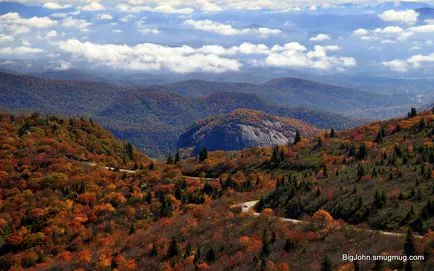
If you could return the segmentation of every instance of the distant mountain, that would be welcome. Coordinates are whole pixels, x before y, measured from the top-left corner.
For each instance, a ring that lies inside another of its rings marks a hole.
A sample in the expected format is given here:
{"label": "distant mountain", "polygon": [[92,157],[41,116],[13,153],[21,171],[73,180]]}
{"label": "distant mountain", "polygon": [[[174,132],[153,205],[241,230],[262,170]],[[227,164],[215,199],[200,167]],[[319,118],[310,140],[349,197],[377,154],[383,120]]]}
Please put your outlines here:
{"label": "distant mountain", "polygon": [[66,80],[50,80],[14,74],[0,73],[0,109],[14,112],[25,111],[39,111],[43,113],[88,116],[100,123],[121,139],[130,141],[147,152],[151,156],[161,156],[175,150],[178,138],[193,122],[216,115],[226,114],[240,108],[252,109],[279,116],[296,118],[321,128],[347,129],[358,125],[362,122],[337,114],[304,108],[291,108],[277,105],[255,95],[238,92],[220,92],[218,87],[214,88],[205,95],[198,97],[185,96],[159,89],[134,89],[97,82],[85,82]]}
{"label": "distant mountain", "polygon": [[30,76],[5,73],[0,73],[1,90],[0,93],[0,109],[17,110],[37,110],[46,113],[53,113],[74,114],[91,115],[106,106],[117,100],[128,89],[103,83],[75,81],[64,81],[40,79]]}
{"label": "distant mountain", "polygon": [[244,108],[261,111],[271,114],[284,117],[295,118],[314,125],[321,128],[349,129],[362,123],[362,121],[353,118],[345,117],[341,115],[324,111],[317,110],[304,107],[296,107],[292,108],[278,105],[268,101],[254,94],[239,93],[233,92],[223,92],[215,92],[200,98],[201,101],[205,103],[207,110],[209,110],[215,114],[225,114],[240,108]]}
{"label": "distant mountain", "polygon": [[[289,107],[305,107],[342,114],[350,116],[367,117],[373,117],[369,116],[359,115],[360,109],[377,108],[382,108],[395,105],[404,102],[399,99],[393,98],[393,95],[383,95],[327,84],[296,78],[280,78],[260,84],[242,83],[226,83],[212,82],[200,80],[191,80],[170,84],[163,86],[156,86],[154,87],[186,96],[197,97],[204,96],[217,91],[232,92],[237,92],[253,94],[279,105]],[[358,110],[357,115],[352,112]]]}
{"label": "distant mountain", "polygon": [[243,109],[239,109],[228,114],[217,117],[212,117],[206,120],[200,121],[188,131],[179,137],[177,148],[192,148],[195,154],[205,147],[209,150],[240,150],[244,148],[279,145],[283,145],[294,142],[297,129],[305,137],[310,137],[320,132],[320,130],[298,120],[278,117],[258,111]]}
{"label": "distant mountain", "polygon": [[188,97],[160,90],[146,89],[148,90],[132,91],[125,95],[118,101],[107,107],[98,113],[96,118],[107,125],[119,138],[130,140],[147,150],[151,150],[153,155],[161,155],[175,149],[178,137],[196,121],[217,115],[227,114],[237,109],[244,108],[261,111],[279,116],[296,118],[321,128],[347,129],[358,125],[362,122],[336,114],[303,108],[291,108],[279,106],[265,100],[253,94],[222,92],[215,92],[200,98]]}
{"label": "distant mountain", "polygon": [[74,69],[62,70],[50,69],[46,71],[41,73],[32,74],[32,76],[38,77],[43,79],[58,80],[72,80],[79,81],[100,82],[107,82],[107,80],[102,77],[100,77],[96,75],[82,71]]}

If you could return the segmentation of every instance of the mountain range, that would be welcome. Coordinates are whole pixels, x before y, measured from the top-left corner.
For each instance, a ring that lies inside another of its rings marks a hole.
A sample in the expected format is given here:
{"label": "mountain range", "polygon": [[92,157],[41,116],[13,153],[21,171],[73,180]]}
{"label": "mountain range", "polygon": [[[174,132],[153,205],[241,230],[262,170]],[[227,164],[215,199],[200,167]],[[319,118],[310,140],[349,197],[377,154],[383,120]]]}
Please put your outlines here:
{"label": "mountain range", "polygon": [[380,94],[365,91],[306,80],[298,78],[279,78],[259,84],[245,83],[232,83],[212,82],[200,80],[189,80],[161,86],[153,86],[153,87],[185,96],[194,97],[200,97],[218,91],[239,92],[253,94],[279,105],[289,107],[306,107],[340,114],[353,117],[375,118],[375,114],[360,114],[359,109],[375,109],[400,105],[409,103],[407,99],[401,96],[395,97],[391,95]]}
{"label": "mountain range", "polygon": [[[165,86],[157,86],[145,88],[131,88],[99,82],[92,82],[65,80],[51,80],[16,74],[0,73],[1,88],[0,97],[0,109],[16,112],[21,111],[39,111],[45,113],[88,116],[99,122],[112,131],[116,136],[132,142],[152,156],[159,156],[164,155],[175,150],[178,137],[190,127],[196,121],[216,115],[229,113],[237,109],[244,108],[262,111],[266,113],[284,117],[296,118],[309,124],[322,128],[347,129],[361,123],[361,121],[338,114],[300,106],[306,102],[302,100],[309,92],[314,92],[324,100],[310,99],[310,106],[318,108],[332,108],[323,101],[335,101],[336,107],[345,103],[346,98],[341,102],[337,102],[339,90],[341,95],[348,89],[337,87],[333,88],[328,86],[318,89],[323,84],[301,80],[292,79],[267,82],[262,85],[239,83],[219,83],[196,80],[182,82]],[[266,99],[267,95],[259,95],[267,91],[274,92],[276,96],[284,97],[286,91],[296,89],[290,96],[295,97],[291,104],[299,107],[290,107],[277,104]],[[361,101],[356,103],[360,106],[375,99],[365,101],[356,90],[348,90],[348,95],[356,95]]]}

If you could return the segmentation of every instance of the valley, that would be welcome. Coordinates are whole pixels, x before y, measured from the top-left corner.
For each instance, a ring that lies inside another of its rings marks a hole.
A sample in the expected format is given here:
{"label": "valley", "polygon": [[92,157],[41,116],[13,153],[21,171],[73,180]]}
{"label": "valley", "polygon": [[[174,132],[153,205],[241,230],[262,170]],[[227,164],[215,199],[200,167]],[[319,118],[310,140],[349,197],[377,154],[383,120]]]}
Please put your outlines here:
{"label": "valley", "polygon": [[166,86],[154,86],[147,88],[134,88],[97,82],[40,79],[35,77],[16,74],[1,73],[0,78],[2,83],[0,95],[0,108],[12,112],[33,111],[54,114],[89,117],[100,123],[120,138],[131,142],[153,157],[160,157],[176,152],[178,137],[193,127],[195,122],[214,116],[227,114],[242,108],[260,111],[280,117],[294,118],[322,129],[326,128],[339,130],[351,128],[363,123],[363,118],[379,117],[383,118],[390,115],[380,115],[378,111],[386,112],[390,109],[393,115],[401,115],[410,101],[397,99],[385,94],[378,95],[352,89],[323,84],[294,78],[278,79],[261,84],[233,83],[222,83],[194,80],[170,84]]}

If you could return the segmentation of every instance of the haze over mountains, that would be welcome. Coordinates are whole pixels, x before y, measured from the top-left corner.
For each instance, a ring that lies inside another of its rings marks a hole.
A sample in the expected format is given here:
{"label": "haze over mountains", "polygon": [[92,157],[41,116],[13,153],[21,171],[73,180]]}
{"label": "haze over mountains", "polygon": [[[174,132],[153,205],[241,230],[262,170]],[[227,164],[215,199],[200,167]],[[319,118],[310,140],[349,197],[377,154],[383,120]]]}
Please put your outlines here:
{"label": "haze over mountains", "polygon": [[[343,129],[353,127],[362,122],[334,113],[330,113],[306,107],[296,107],[292,108],[278,105],[261,98],[254,93],[260,88],[250,84],[228,84],[231,88],[223,87],[213,82],[197,81],[181,82],[182,87],[191,82],[199,82],[205,91],[194,95],[180,95],[174,90],[169,92],[164,90],[152,88],[142,89],[132,89],[103,83],[39,79],[35,77],[4,73],[0,73],[0,80],[2,84],[0,95],[0,108],[13,111],[32,110],[49,113],[89,116],[100,122],[121,138],[131,141],[138,146],[145,149],[151,155],[159,156],[175,149],[178,136],[186,130],[195,121],[216,115],[228,113],[241,108],[257,110],[284,117],[293,117],[321,128],[328,128]],[[192,84],[191,93],[197,90],[197,84]],[[171,89],[176,84],[166,88]],[[303,99],[298,104],[304,104]]]}
{"label": "haze over mountains", "polygon": [[[388,116],[404,115],[412,102],[389,94],[380,94],[331,85],[295,78],[284,78],[272,80],[261,84],[243,83],[222,83],[199,80],[183,81],[166,85],[156,85],[145,88],[135,88],[98,82],[40,79],[35,77],[8,73],[0,73],[1,88],[0,97],[0,109],[16,111],[36,111],[59,114],[88,116],[101,123],[119,137],[132,142],[152,156],[161,156],[175,150],[179,136],[197,121],[213,116],[225,114],[241,108],[256,110],[276,116],[294,118],[319,128],[347,129],[362,123],[362,119],[373,119]],[[389,108],[393,113],[387,113]],[[383,116],[377,113],[383,111]]]}

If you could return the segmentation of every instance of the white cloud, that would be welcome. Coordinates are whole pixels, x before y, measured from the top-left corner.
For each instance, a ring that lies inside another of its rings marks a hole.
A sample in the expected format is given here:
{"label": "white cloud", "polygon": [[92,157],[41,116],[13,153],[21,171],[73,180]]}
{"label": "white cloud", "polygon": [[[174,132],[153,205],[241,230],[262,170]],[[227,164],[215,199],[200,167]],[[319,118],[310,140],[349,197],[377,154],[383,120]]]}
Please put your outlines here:
{"label": "white cloud", "polygon": [[429,33],[434,32],[434,25],[430,24],[426,25],[422,25],[408,28],[410,29],[408,30],[418,33]]}
{"label": "white cloud", "polygon": [[410,66],[411,67],[416,68],[420,68],[426,63],[434,63],[434,53],[427,55],[423,55],[421,54],[412,56],[405,60],[403,60],[397,59],[392,61],[386,62],[382,62],[383,65],[390,68],[395,71],[402,72],[407,72]]}
{"label": "white cloud", "polygon": [[12,42],[16,39],[13,36],[5,35],[4,34],[0,34],[0,44],[3,43]]}
{"label": "white cloud", "polygon": [[86,11],[99,11],[107,9],[104,6],[98,2],[93,1],[86,5],[82,7],[80,7],[81,10]]}
{"label": "white cloud", "polygon": [[273,29],[265,27],[251,28],[245,28],[241,29],[235,28],[230,25],[217,22],[210,20],[194,20],[190,19],[183,22],[185,24],[194,28],[195,29],[215,33],[222,35],[238,35],[251,34],[259,36],[264,38],[269,36],[279,34],[283,32],[278,29]]}
{"label": "white cloud", "polygon": [[397,11],[393,10],[388,10],[379,15],[379,17],[385,21],[390,22],[399,22],[404,23],[410,25],[412,25],[416,23],[419,15],[416,11],[412,10]]}
{"label": "white cloud", "polygon": [[96,17],[100,20],[113,20],[113,16],[109,14],[100,14]]}
{"label": "white cloud", "polygon": [[177,8],[169,5],[165,5],[153,7],[147,6],[132,6],[124,4],[120,4],[115,7],[121,12],[130,13],[151,12],[170,14],[191,14],[195,11],[191,8]]}
{"label": "white cloud", "polygon": [[0,48],[0,55],[17,56],[32,55],[42,53],[44,50],[38,48],[34,48],[23,46],[19,47],[8,47]]}
{"label": "white cloud", "polygon": [[415,32],[408,30],[412,28],[404,29],[398,26],[388,26],[384,28],[377,28],[373,30],[369,30],[362,28],[356,29],[358,30],[353,31],[353,34],[360,37],[360,39],[365,40],[379,40],[383,43],[394,43],[397,41],[405,41],[412,36]]}
{"label": "white cloud", "polygon": [[17,13],[8,13],[0,16],[0,32],[4,34],[8,33],[13,36],[23,34],[30,32],[32,28],[46,28],[54,26],[57,22],[53,20],[48,17],[39,17],[23,18]]}
{"label": "white cloud", "polygon": [[358,36],[363,36],[368,35],[369,31],[363,28],[360,28],[356,30],[352,33]]}
{"label": "white cloud", "polygon": [[59,49],[74,56],[74,59],[81,59],[96,64],[119,69],[150,71],[166,70],[177,73],[200,72],[211,72],[215,73],[237,71],[243,66],[241,60],[259,65],[286,68],[309,68],[325,70],[330,69],[340,70],[357,66],[357,62],[354,58],[330,55],[341,48],[335,45],[325,46],[317,46],[311,51],[299,43],[295,42],[269,47],[263,44],[242,43],[241,45],[227,48],[219,45],[208,45],[196,48],[187,45],[172,47],[150,43],[139,44],[134,46],[110,44],[97,44],[90,42],[83,42],[76,40],[68,40],[59,42]]}
{"label": "white cloud", "polygon": [[67,40],[59,43],[59,49],[64,52],[69,53],[77,57],[81,57],[90,62],[115,68],[122,69],[139,70],[148,71],[167,70],[178,73],[184,73],[200,71],[205,72],[215,72],[238,71],[242,65],[235,59],[225,58],[211,53],[207,54],[202,52],[198,49],[185,45],[178,47],[171,47],[148,43],[140,44],[133,46],[109,44],[97,44],[89,42],[81,42],[77,40]]}
{"label": "white cloud", "polygon": [[54,38],[58,36],[58,33],[56,31],[53,30],[49,31],[46,35],[46,37],[50,38]]}
{"label": "white cloud", "polygon": [[64,9],[69,8],[72,6],[68,4],[64,5],[60,5],[59,3],[52,2],[48,2],[44,4],[43,7],[49,9],[55,10],[60,9]]}
{"label": "white cloud", "polygon": [[[177,9],[184,7],[188,7],[206,12],[217,12],[225,10],[273,10],[287,12],[299,11],[303,8],[306,8],[311,11],[315,11],[319,8],[326,8],[331,6],[326,3],[317,1],[295,0],[287,1],[289,0],[167,0],[163,1],[159,0],[130,0],[127,2],[130,7],[146,5],[153,6],[157,6],[162,4]],[[328,0],[334,4],[337,2],[345,2],[345,0]]]}
{"label": "white cloud", "polygon": [[416,68],[418,68],[422,66],[422,64],[427,63],[434,63],[434,52],[433,54],[427,55],[417,55],[410,57],[407,61],[408,63],[413,65]]}
{"label": "white cloud", "polygon": [[396,59],[397,60],[382,62],[382,65],[389,68],[394,71],[401,72],[407,72],[408,70],[408,66],[407,62],[402,60]]}
{"label": "white cloud", "polygon": [[322,41],[326,41],[331,39],[329,35],[325,34],[317,34],[319,35],[310,38],[311,41],[315,41],[317,42]]}
{"label": "white cloud", "polygon": [[388,26],[384,28],[377,28],[373,31],[376,33],[389,34],[399,34],[403,32],[405,30],[398,26]]}
{"label": "white cloud", "polygon": [[315,46],[314,50],[308,52],[307,48],[298,43],[289,43],[282,47],[280,46],[275,46],[272,48],[270,53],[265,60],[265,64],[268,66],[297,68],[313,68],[323,70],[333,69],[340,70],[347,68],[354,67],[357,65],[357,61],[351,57],[328,56],[329,51],[333,51],[340,48],[337,46],[327,47],[319,46]]}
{"label": "white cloud", "polygon": [[53,69],[59,71],[63,71],[70,70],[72,68],[72,64],[69,62],[63,60],[59,60],[56,64],[55,68]]}
{"label": "white cloud", "polygon": [[86,32],[88,31],[88,27],[92,25],[93,24],[83,19],[76,19],[72,17],[68,17],[63,20],[62,25],[63,27],[67,27],[76,28],[82,31],[82,32]]}

